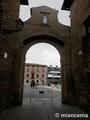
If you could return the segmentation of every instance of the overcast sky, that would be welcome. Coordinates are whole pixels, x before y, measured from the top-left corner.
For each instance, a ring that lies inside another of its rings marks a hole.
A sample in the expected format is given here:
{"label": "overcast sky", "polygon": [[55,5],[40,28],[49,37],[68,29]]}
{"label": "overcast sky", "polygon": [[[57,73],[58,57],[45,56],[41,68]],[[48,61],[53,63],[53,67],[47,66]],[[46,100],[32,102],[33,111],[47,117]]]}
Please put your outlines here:
{"label": "overcast sky", "polygon": [[21,5],[20,8],[20,19],[21,17],[23,21],[24,21],[28,20],[31,16],[30,12],[30,8],[35,7],[46,5],[46,6],[50,7],[59,11],[58,16],[58,18],[59,22],[65,25],[68,25],[69,27],[70,23],[70,19],[69,15],[70,17],[70,12],[68,11],[61,10],[62,5],[64,0],[28,0],[29,2],[29,6],[27,6]]}
{"label": "overcast sky", "polygon": [[[24,62],[30,63],[34,63],[45,64],[49,66],[50,65],[54,66],[58,65],[58,66],[62,65],[60,63],[60,56],[56,48],[50,45],[51,44],[42,43],[38,43],[40,44],[36,44],[31,47],[28,51],[26,55],[26,61]],[[29,2],[29,6],[25,6],[21,5],[20,8],[20,18],[24,21],[28,20],[31,16],[30,12],[30,8],[35,7],[41,6],[45,5],[51,8],[55,9],[59,11],[58,16],[58,21],[62,24],[69,26],[70,26],[70,16],[69,18],[70,12],[62,10],[61,11],[61,7],[62,5],[64,0],[28,0]]]}
{"label": "overcast sky", "polygon": [[44,64],[50,66],[50,65],[55,66],[57,65],[60,66],[60,55],[56,48],[49,44],[45,43],[40,43],[33,45],[28,51],[26,55],[26,61],[24,62],[29,63],[33,63]]}

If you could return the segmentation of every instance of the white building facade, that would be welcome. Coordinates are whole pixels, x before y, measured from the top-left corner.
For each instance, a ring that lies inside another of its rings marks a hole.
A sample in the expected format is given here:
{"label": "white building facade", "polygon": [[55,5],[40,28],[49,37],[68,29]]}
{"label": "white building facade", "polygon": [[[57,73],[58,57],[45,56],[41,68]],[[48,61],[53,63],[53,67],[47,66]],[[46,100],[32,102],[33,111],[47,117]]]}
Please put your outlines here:
{"label": "white building facade", "polygon": [[61,72],[59,71],[50,71],[48,74],[48,75],[47,79],[48,83],[59,84],[61,84]]}

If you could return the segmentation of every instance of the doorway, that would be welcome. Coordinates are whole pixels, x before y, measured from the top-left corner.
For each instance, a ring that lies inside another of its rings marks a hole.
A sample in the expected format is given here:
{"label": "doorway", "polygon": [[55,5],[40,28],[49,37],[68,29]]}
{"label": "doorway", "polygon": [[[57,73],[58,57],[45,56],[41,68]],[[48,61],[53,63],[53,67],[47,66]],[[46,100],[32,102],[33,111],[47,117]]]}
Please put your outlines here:
{"label": "doorway", "polygon": [[[58,51],[55,47],[50,44],[42,42],[43,43],[38,43],[31,46],[29,50],[28,50],[25,58],[26,58],[25,66],[24,79],[24,89],[23,104],[26,104],[30,102],[30,93],[32,93],[35,100],[35,97],[37,101],[37,98],[42,97],[39,93],[41,91],[43,91],[44,96],[43,94],[44,99],[48,100],[50,98],[54,100],[52,101],[56,101],[56,100],[61,103],[61,70],[60,55]],[[35,82],[37,86],[33,87],[35,88],[31,87],[32,80],[33,81],[35,81]],[[53,96],[51,94],[49,97],[50,92],[52,92]],[[33,73],[33,79],[32,76],[32,71]],[[46,93],[44,92],[49,91]]]}

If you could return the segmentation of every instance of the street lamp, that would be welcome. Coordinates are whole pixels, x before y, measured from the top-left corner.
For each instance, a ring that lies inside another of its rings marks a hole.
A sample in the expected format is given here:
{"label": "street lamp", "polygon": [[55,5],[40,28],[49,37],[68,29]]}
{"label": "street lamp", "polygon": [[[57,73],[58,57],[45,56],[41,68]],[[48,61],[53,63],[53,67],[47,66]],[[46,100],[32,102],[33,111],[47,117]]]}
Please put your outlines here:
{"label": "street lamp", "polygon": [[[16,20],[15,23],[16,21],[16,25],[15,29],[10,30],[6,29],[4,29],[2,25],[3,25],[3,20],[4,22],[3,17],[3,9],[1,5],[0,6],[0,37],[2,37],[2,39],[9,35],[13,33],[18,32],[21,30],[22,30],[22,28],[24,25],[23,21],[20,19]],[[3,46],[3,39],[2,41],[1,45],[2,43],[0,50],[1,48],[0,53],[0,67],[1,65],[2,58],[6,58],[6,60],[8,55],[5,51],[4,53]],[[6,38],[5,40],[7,40]]]}
{"label": "street lamp", "polygon": [[21,30],[22,30],[22,29],[24,25],[23,21],[19,18],[19,19],[14,22],[16,22],[16,26],[15,29],[9,30],[5,29],[1,30],[3,35],[8,35],[13,33],[18,32]]}
{"label": "street lamp", "polygon": [[19,18],[19,19],[15,21],[16,23],[16,32],[20,31],[20,29],[21,31],[24,25],[23,21]]}

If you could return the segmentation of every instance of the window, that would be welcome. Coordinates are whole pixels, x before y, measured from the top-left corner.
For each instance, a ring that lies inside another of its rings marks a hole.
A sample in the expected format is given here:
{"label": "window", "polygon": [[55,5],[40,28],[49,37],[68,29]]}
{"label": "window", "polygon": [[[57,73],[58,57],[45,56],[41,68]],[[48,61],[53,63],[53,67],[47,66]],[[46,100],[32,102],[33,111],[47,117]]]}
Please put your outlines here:
{"label": "window", "polygon": [[37,79],[39,77],[38,73],[37,75]]}
{"label": "window", "polygon": [[89,35],[89,38],[84,37],[83,40],[83,52],[86,54],[90,54],[90,38],[89,40],[90,36]]}
{"label": "window", "polygon": [[41,19],[41,23],[45,25],[49,24],[48,23],[48,16],[47,15],[43,15]]}
{"label": "window", "polygon": [[30,80],[26,80],[26,83],[30,82],[28,81]]}
{"label": "window", "polygon": [[26,77],[29,77],[29,74],[27,74]]}
{"label": "window", "polygon": [[85,32],[86,34],[83,38],[83,50],[84,54],[88,55],[89,53],[90,55],[90,14],[85,21],[83,23],[85,28]]}
{"label": "window", "polygon": [[37,82],[38,83],[39,83],[38,79]]}
{"label": "window", "polygon": [[31,76],[31,78],[34,79],[34,73],[32,71]]}
{"label": "window", "polygon": [[83,23],[85,28],[85,32],[86,34],[90,33],[90,14],[85,21]]}
{"label": "window", "polygon": [[44,74],[42,74],[42,77],[44,77]]}

